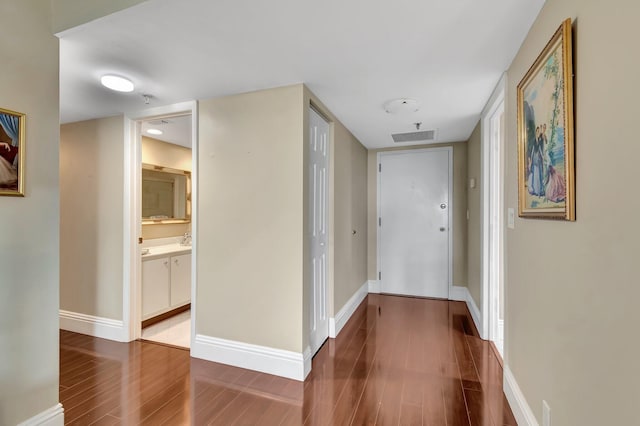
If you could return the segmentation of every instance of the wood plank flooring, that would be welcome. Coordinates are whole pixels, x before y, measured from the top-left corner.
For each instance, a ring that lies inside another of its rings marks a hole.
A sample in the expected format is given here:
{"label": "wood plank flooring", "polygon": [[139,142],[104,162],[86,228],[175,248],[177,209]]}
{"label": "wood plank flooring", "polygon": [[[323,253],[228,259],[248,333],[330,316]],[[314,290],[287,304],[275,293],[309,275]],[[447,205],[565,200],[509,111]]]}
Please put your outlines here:
{"label": "wood plank flooring", "polygon": [[502,391],[502,367],[489,343],[478,338],[465,303],[369,294],[336,339],[329,339],[313,359],[312,371],[304,383],[220,364],[190,358],[187,350],[146,342],[118,343],[64,331],[60,334],[60,398],[65,410],[65,424],[74,425],[441,425],[517,425]]}

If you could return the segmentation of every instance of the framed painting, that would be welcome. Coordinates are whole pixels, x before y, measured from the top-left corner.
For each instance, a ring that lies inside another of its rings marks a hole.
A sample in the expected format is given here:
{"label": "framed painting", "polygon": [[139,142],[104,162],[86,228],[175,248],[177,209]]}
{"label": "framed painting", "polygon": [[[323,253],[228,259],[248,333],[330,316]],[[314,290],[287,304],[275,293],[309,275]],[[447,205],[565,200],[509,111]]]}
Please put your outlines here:
{"label": "framed painting", "polygon": [[574,156],[572,43],[571,20],[567,19],[563,22],[517,87],[518,169],[519,216],[524,217],[557,219],[575,221],[575,179]]}
{"label": "framed painting", "polygon": [[24,166],[26,114],[0,108],[0,195],[9,196],[24,196]]}

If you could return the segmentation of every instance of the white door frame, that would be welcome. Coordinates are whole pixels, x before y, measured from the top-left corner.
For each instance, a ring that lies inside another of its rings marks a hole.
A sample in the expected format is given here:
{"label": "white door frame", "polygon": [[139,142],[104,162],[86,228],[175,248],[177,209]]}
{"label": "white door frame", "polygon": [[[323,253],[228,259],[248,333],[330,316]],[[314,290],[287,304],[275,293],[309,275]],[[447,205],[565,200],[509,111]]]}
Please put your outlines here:
{"label": "white door frame", "polygon": [[[377,153],[377,162],[376,166],[377,170],[377,218],[381,218],[381,174],[379,168],[382,155],[399,154],[407,154],[438,151],[448,151],[449,155],[449,162],[448,167],[449,171],[448,178],[448,221],[449,225],[448,242],[448,292],[450,300],[453,292],[453,234],[454,230],[453,213],[454,206],[453,191],[453,146],[447,146],[441,147],[414,149],[382,151]],[[381,285],[381,241],[381,234],[379,224],[376,225],[377,247],[377,261],[378,281]]]}
{"label": "white door frame", "polygon": [[196,101],[189,101],[166,106],[153,108],[124,115],[124,182],[123,195],[124,199],[123,218],[124,237],[123,258],[123,315],[124,341],[131,341],[141,337],[141,254],[138,239],[141,235],[141,168],[142,164],[141,153],[141,121],[161,117],[190,114],[192,118],[192,196],[191,207],[192,250],[191,307],[191,341],[195,341],[196,295],[197,274],[196,263],[197,256],[198,192],[198,105]]}
{"label": "white door frame", "polygon": [[[480,335],[484,340],[495,340],[497,335],[497,316],[492,316],[492,312],[499,308],[492,303],[493,293],[499,289],[499,281],[495,282],[496,289],[492,289],[491,272],[492,268],[498,271],[498,280],[504,280],[504,264],[503,259],[504,239],[504,133],[498,150],[492,150],[491,120],[497,111],[505,108],[506,72],[499,81],[482,113],[481,124],[481,246],[482,259],[481,264],[481,308],[482,314]],[[495,215],[498,223],[495,234],[491,235],[490,218],[492,213],[491,204],[491,190],[497,193],[497,211]],[[497,173],[497,188],[491,188],[491,172]],[[497,258],[492,257],[489,249],[497,244]],[[491,164],[499,165],[498,170],[491,170]]]}

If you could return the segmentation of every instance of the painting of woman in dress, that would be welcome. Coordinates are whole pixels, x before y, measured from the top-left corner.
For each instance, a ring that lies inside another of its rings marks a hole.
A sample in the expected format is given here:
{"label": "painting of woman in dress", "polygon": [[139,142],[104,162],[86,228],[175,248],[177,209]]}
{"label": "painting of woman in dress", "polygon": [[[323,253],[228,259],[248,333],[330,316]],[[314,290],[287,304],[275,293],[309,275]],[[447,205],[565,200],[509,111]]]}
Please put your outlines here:
{"label": "painting of woman in dress", "polygon": [[519,167],[518,180],[518,193],[519,217],[529,217],[562,219],[571,221],[575,220],[574,178],[575,174],[573,152],[574,148],[573,131],[571,41],[571,19],[566,19],[517,86]]}
{"label": "painting of woman in dress", "polygon": [[561,106],[562,90],[564,82],[559,74],[561,56],[559,48],[550,55],[539,72],[524,90],[524,118],[526,141],[525,165],[526,169],[525,184],[526,189],[525,207],[532,209],[540,209],[548,211],[555,209],[564,209],[565,197],[566,192],[564,174],[565,170],[564,145],[564,112]]}
{"label": "painting of woman in dress", "polygon": [[0,195],[23,195],[21,180],[21,144],[23,143],[24,125],[24,114],[16,113],[6,110],[0,109]]}

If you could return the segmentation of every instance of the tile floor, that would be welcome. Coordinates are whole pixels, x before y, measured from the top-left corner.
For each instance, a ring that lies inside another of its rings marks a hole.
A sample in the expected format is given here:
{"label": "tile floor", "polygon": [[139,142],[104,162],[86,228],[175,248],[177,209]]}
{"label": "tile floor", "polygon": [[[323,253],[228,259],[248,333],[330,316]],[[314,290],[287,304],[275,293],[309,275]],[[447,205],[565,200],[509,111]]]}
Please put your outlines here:
{"label": "tile floor", "polygon": [[142,339],[169,344],[182,347],[190,348],[190,323],[191,313],[190,310],[181,313],[165,320],[147,327],[142,330]]}

